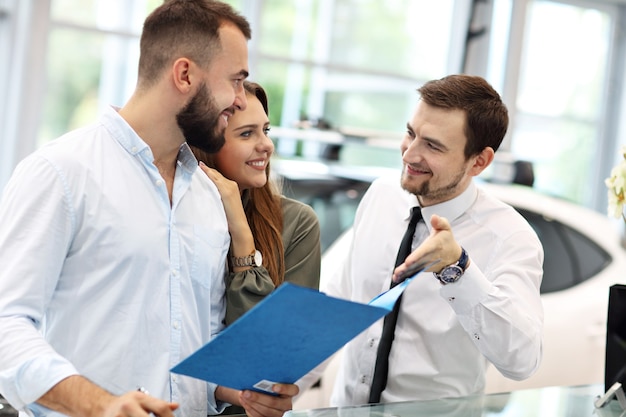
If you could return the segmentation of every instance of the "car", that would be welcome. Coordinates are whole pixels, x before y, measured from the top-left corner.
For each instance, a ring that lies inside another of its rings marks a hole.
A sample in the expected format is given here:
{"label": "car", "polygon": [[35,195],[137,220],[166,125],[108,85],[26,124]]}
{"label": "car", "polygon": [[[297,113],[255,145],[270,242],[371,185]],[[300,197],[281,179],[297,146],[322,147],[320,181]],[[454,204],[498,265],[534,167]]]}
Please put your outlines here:
{"label": "car", "polygon": [[[609,287],[615,283],[626,282],[626,251],[622,245],[618,225],[608,216],[568,201],[544,194],[528,186],[479,181],[478,185],[493,195],[512,206],[525,217],[537,233],[544,247],[544,275],[541,287],[541,294],[544,310],[543,356],[541,366],[534,375],[523,381],[513,381],[503,376],[492,366],[488,369],[486,379],[486,393],[507,392],[518,390],[551,386],[568,386],[604,383],[604,375],[607,314]],[[294,404],[294,408],[327,407],[341,351],[333,357],[316,387],[304,392]],[[325,251],[322,258],[321,287],[347,254],[351,239],[351,229],[347,228]]]}
{"label": "car", "polygon": [[544,308],[543,358],[541,366],[534,375],[523,381],[513,381],[501,376],[495,369],[490,368],[487,377],[487,391],[498,392],[548,386],[593,384],[604,382],[604,368],[609,287],[614,284],[626,282],[626,254],[618,227],[608,216],[565,200],[542,194],[528,187],[487,183],[482,185],[494,195],[512,206],[522,214],[536,231],[544,247],[544,275],[541,287],[541,296]]}
{"label": "car", "polygon": [[0,417],[17,417],[18,415],[18,411],[13,408],[1,395],[0,398]]}

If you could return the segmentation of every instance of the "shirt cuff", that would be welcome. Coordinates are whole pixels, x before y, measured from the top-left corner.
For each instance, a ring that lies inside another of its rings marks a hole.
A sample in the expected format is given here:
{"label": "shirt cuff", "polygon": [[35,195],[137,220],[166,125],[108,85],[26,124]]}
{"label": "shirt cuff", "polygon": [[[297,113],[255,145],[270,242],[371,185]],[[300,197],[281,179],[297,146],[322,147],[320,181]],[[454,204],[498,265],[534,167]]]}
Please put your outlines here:
{"label": "shirt cuff", "polygon": [[222,401],[216,400],[215,395],[215,391],[218,385],[213,383],[207,383],[208,391],[208,415],[212,415],[221,414],[226,408],[232,404]]}
{"label": "shirt cuff", "polygon": [[63,358],[57,355],[44,355],[29,360],[16,367],[4,371],[0,373],[0,390],[7,401],[16,409],[21,411],[25,410],[26,406],[36,401],[58,383],[70,376],[79,374],[76,368],[69,362]]}
{"label": "shirt cuff", "polygon": [[483,300],[489,292],[492,286],[491,282],[485,278],[473,261],[470,265],[461,278],[456,282],[451,284],[443,285],[440,291],[441,296],[445,298],[455,311],[459,314],[466,313],[470,311]]}

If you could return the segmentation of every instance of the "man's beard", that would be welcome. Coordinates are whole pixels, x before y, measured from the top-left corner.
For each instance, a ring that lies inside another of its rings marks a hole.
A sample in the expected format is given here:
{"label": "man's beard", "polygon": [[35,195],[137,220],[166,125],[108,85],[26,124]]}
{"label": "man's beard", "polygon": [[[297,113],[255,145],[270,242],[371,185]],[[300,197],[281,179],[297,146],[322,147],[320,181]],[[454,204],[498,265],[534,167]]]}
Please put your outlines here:
{"label": "man's beard", "polygon": [[459,185],[465,174],[463,169],[458,172],[453,179],[446,184],[435,189],[431,189],[431,181],[429,180],[425,181],[418,186],[414,186],[409,183],[409,181],[405,181],[405,175],[404,171],[401,178],[401,185],[403,189],[414,195],[430,200],[437,200],[444,201],[448,196],[452,195]]}
{"label": "man's beard", "polygon": [[208,153],[215,153],[221,149],[225,142],[224,131],[218,131],[219,121],[221,111],[218,107],[216,102],[205,83],[200,86],[198,91],[181,111],[177,114],[176,119],[179,126],[188,144]]}

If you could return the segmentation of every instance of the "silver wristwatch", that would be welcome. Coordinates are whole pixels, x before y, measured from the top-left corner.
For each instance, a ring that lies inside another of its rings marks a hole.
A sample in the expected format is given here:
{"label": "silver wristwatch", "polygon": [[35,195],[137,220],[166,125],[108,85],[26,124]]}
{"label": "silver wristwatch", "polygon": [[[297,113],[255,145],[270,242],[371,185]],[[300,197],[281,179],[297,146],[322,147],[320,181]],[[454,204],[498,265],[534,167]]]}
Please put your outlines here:
{"label": "silver wristwatch", "polygon": [[253,267],[262,265],[262,255],[259,250],[255,250],[254,252],[247,256],[243,257],[232,257],[231,259],[234,267],[242,267],[251,266]]}

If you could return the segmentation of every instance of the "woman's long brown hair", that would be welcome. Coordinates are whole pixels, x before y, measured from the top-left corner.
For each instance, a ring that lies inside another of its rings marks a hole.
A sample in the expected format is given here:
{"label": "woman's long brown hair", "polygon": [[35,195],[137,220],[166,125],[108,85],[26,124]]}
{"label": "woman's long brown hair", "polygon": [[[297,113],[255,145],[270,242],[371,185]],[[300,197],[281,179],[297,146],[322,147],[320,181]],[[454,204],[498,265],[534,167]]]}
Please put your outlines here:
{"label": "woman's long brown hair", "polygon": [[[282,239],[283,221],[283,216],[280,193],[270,178],[270,164],[268,163],[266,170],[267,181],[263,187],[246,190],[242,193],[242,200],[249,225],[254,238],[255,246],[263,255],[263,265],[268,271],[273,282],[276,287],[284,281],[285,268],[284,261],[284,247]],[[267,96],[264,90],[259,84],[244,80],[244,88],[247,94],[256,97],[261,103],[265,111],[269,116],[268,101]],[[197,159],[204,162],[209,166],[215,168],[213,156],[195,147],[191,147]]]}

